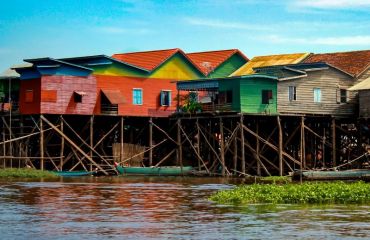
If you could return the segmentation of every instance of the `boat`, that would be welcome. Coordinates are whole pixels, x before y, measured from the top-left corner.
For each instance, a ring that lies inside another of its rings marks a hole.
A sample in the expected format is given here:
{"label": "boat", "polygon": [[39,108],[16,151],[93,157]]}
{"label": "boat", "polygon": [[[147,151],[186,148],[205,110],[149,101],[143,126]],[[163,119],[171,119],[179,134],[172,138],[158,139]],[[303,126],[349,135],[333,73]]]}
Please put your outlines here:
{"label": "boat", "polygon": [[53,173],[59,176],[64,177],[75,177],[86,176],[90,176],[96,174],[96,172],[94,171],[53,171]]}
{"label": "boat", "polygon": [[141,175],[162,176],[175,176],[188,175],[192,173],[194,169],[190,166],[182,166],[184,167],[176,166],[172,166],[150,167],[138,167],[122,166],[118,164],[116,164],[116,170],[117,170],[119,174],[126,175]]}
{"label": "boat", "polygon": [[321,170],[323,171],[317,170],[302,170],[304,171],[299,170],[295,171],[292,176],[293,180],[298,180],[302,177],[303,180],[363,180],[368,181],[370,178],[370,169],[354,169],[352,170],[347,170],[335,171],[331,170],[329,171]]}

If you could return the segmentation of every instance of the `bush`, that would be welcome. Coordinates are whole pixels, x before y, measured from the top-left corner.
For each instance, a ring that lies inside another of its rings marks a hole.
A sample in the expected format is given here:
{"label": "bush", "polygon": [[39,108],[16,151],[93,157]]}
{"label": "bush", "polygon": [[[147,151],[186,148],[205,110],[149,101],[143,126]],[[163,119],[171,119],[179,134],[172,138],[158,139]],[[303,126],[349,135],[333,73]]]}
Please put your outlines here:
{"label": "bush", "polygon": [[47,178],[58,177],[53,173],[48,171],[44,171],[27,168],[22,168],[16,169],[18,168],[7,168],[3,169],[0,169],[0,178]]}

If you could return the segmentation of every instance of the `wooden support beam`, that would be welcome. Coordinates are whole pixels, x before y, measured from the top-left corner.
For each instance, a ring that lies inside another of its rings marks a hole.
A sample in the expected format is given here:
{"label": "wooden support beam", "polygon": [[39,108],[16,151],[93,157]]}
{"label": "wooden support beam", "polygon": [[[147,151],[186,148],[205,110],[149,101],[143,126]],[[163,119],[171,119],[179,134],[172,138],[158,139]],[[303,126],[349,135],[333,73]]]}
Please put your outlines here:
{"label": "wooden support beam", "polygon": [[[90,132],[89,130],[90,136],[89,138],[90,142],[89,140],[90,145],[90,149],[89,154],[90,154],[90,158],[93,159],[93,151],[92,151],[94,143],[94,115],[90,116]],[[90,172],[94,169],[92,169],[92,165],[90,162],[89,166]]]}
{"label": "wooden support beam", "polygon": [[177,122],[177,137],[178,153],[178,157],[177,162],[180,164],[181,170],[183,166],[183,161],[182,156],[183,158],[182,146],[181,141],[182,143],[181,138],[181,119],[178,119]]}
{"label": "wooden support beam", "polygon": [[40,116],[40,123],[39,121],[40,127],[40,137],[39,141],[41,142],[39,142],[40,148],[40,168],[43,172],[44,168],[44,140],[43,123],[43,118],[44,118],[42,114]]}
{"label": "wooden support beam", "polygon": [[67,136],[62,132],[54,125],[42,115],[40,117],[40,121],[42,120],[46,122],[50,127],[60,135],[65,138],[66,141],[71,145],[78,151],[86,158],[92,163],[101,171],[106,175],[108,175],[108,172],[107,172],[98,164],[87,154],[79,147]]}
{"label": "wooden support beam", "polygon": [[[268,145],[268,146],[276,151],[278,151],[278,147],[277,147],[268,141],[263,138],[259,136],[254,132],[250,129],[244,125],[243,128],[244,129],[248,132],[256,137],[258,137],[261,142],[263,142]],[[297,164],[301,164],[298,160],[294,159],[294,158],[284,151],[283,150],[282,154],[289,159]]]}
{"label": "wooden support beam", "polygon": [[152,117],[150,117],[149,124],[149,146],[151,150],[149,152],[149,166],[152,166],[153,164],[153,153],[152,149],[153,143],[153,121]]}
{"label": "wooden support beam", "polygon": [[[196,139],[196,149],[197,155],[201,156],[200,155],[200,139],[199,124],[199,118],[197,118],[196,121],[197,130]],[[201,161],[198,157],[198,169],[200,172],[201,168]]]}
{"label": "wooden support beam", "polygon": [[[259,159],[260,156],[260,142],[258,137],[256,137],[256,154]],[[259,161],[261,160],[257,161],[257,175],[260,176],[261,176],[261,161]],[[256,122],[256,134],[259,135],[259,119],[257,119]]]}
{"label": "wooden support beam", "polygon": [[[64,137],[61,137],[61,141],[60,156],[60,165],[59,167],[61,171],[63,170],[64,162],[64,154],[65,142]],[[64,132],[64,126],[62,118],[62,116],[60,116],[60,130],[63,134]]]}
{"label": "wooden support beam", "polygon": [[122,160],[124,155],[124,118],[122,115],[120,118],[120,160]]}
{"label": "wooden support beam", "polygon": [[[178,144],[178,141],[176,141],[168,135],[169,134],[154,123],[152,121],[152,125],[164,134],[165,134],[167,138],[171,140],[173,143]],[[179,118],[178,121],[180,120],[181,121]]]}
{"label": "wooden support beam", "polygon": [[225,152],[224,137],[224,133],[222,117],[219,118],[219,122],[220,138],[221,136],[220,143],[220,155],[222,167],[221,172],[222,176],[225,176]]}
{"label": "wooden support beam", "polygon": [[245,160],[245,149],[244,144],[245,146],[244,131],[244,117],[242,113],[240,116],[240,130],[241,148],[241,171],[244,175],[246,173],[245,170],[246,165]]}
{"label": "wooden support beam", "polygon": [[332,155],[333,167],[336,167],[337,163],[336,146],[336,122],[335,118],[332,118],[332,125],[331,123],[332,127]]}
{"label": "wooden support beam", "polygon": [[[304,153],[305,155],[304,150],[305,146],[304,139],[305,135],[304,137],[304,126],[305,126],[304,122],[304,118],[302,115],[301,120],[301,130],[300,147],[300,168],[301,172],[302,173],[304,166]],[[302,175],[301,173],[300,179],[301,183],[302,181]]]}
{"label": "wooden support beam", "polygon": [[169,153],[157,163],[154,167],[157,167],[161,165],[159,164],[161,164],[166,160],[175,152],[176,152],[176,149],[174,149]]}
{"label": "wooden support beam", "polygon": [[278,142],[279,142],[278,148],[279,168],[279,175],[282,176],[283,176],[284,169],[283,168],[283,136],[281,122],[280,116],[277,116],[277,121],[278,129],[279,135],[278,133],[279,138]]}

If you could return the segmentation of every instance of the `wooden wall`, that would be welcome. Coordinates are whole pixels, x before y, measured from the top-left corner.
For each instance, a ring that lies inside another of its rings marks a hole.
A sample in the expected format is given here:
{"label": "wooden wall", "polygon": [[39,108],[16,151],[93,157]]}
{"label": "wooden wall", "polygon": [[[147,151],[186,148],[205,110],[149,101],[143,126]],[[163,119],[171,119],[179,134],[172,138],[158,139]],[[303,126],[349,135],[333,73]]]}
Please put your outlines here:
{"label": "wooden wall", "polygon": [[359,91],[359,116],[365,118],[370,118],[370,90],[363,90]]}
{"label": "wooden wall", "polygon": [[[278,105],[277,109],[280,114],[320,114],[329,115],[346,116],[354,114],[357,106],[357,102],[356,93],[348,91],[348,103],[337,103],[338,88],[344,88],[346,89],[353,86],[354,82],[353,78],[339,71],[332,68],[326,70],[307,72],[308,77],[291,80],[287,80],[278,82]],[[297,97],[297,101],[289,101],[288,92],[288,86],[296,86]],[[316,88],[321,88],[321,103],[315,103],[313,89]]]}
{"label": "wooden wall", "polygon": [[[96,98],[96,81],[94,76],[85,77],[65,76],[44,76],[40,79],[22,80],[20,84],[20,112],[23,114],[72,114],[89,115],[93,114]],[[85,94],[82,98],[82,103],[75,103],[74,100],[73,95],[75,91],[84,92]],[[33,90],[33,101],[26,100],[27,91]]]}
{"label": "wooden wall", "polygon": [[[95,114],[100,114],[101,112],[100,106],[101,98],[101,89],[108,90],[120,90],[126,102],[118,105],[118,115],[125,116],[146,116],[165,117],[175,112],[177,103],[175,100],[177,95],[176,85],[172,79],[134,78],[135,77],[112,76],[96,75],[98,95],[95,108]],[[171,98],[172,96],[171,106],[167,107],[160,106],[160,94],[161,90],[172,90]],[[133,94],[132,92],[134,88],[141,88],[143,96],[143,105],[133,105]]]}
{"label": "wooden wall", "polygon": [[[40,79],[34,79],[30,80],[21,80],[20,82],[19,103],[19,109],[20,113],[25,114],[39,114],[40,112],[41,87],[41,83]],[[29,91],[32,90],[33,94],[33,101],[26,101],[27,96],[27,91]]]}

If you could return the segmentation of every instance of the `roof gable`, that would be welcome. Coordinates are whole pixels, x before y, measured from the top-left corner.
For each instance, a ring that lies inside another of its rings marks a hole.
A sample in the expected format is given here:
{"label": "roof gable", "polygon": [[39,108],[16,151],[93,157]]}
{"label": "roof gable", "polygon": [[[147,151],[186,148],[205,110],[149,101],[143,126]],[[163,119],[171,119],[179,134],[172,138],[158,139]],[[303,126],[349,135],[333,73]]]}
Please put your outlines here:
{"label": "roof gable", "polygon": [[234,54],[238,54],[247,61],[249,60],[242,52],[237,49],[231,49],[229,50],[224,50],[212,51],[200,52],[188,53],[186,54],[191,60],[202,72],[205,76],[207,76],[216,69],[223,63],[230,59]]}
{"label": "roof gable", "polygon": [[229,76],[239,76],[253,74],[254,72],[253,68],[271,66],[290,64],[296,64],[302,62],[306,57],[310,55],[310,53],[295,53],[293,54],[285,54],[273,55],[261,56],[257,56],[253,58],[236,71]]}
{"label": "roof gable", "polygon": [[364,80],[361,82],[355,85],[348,89],[348,90],[353,91],[366,90],[370,90],[370,78],[366,78],[368,79]]}
{"label": "roof gable", "polygon": [[357,77],[367,69],[370,67],[370,50],[365,50],[361,51],[341,52],[332,53],[314,54],[303,61],[309,63],[320,62],[325,62],[349,74],[354,77]]}

